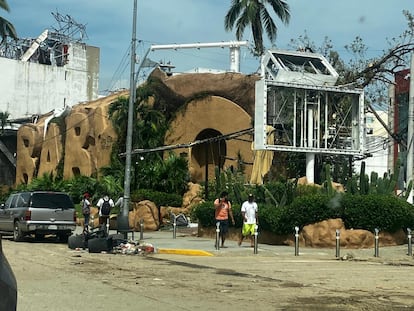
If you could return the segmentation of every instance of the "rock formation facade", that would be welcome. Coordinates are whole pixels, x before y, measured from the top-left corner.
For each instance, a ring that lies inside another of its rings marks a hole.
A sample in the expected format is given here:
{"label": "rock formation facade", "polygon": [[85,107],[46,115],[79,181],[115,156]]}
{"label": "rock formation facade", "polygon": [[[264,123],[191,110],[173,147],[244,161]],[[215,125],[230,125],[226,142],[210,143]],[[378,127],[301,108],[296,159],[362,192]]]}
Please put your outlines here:
{"label": "rock formation facade", "polygon": [[[63,178],[68,179],[78,175],[91,176],[99,176],[99,169],[110,164],[110,157],[112,148],[117,139],[116,134],[108,117],[108,106],[122,96],[128,96],[128,92],[124,91],[93,101],[74,105],[68,115],[57,120],[51,120],[45,132],[45,121],[51,114],[43,115],[37,122],[23,125],[18,131],[17,140],[16,184],[30,183],[33,178],[42,176],[45,172],[56,175],[59,165],[63,165]],[[164,145],[186,144],[251,128],[253,127],[255,81],[259,79],[256,75],[244,75],[237,73],[211,74],[183,74],[175,76],[168,76],[158,69],[151,74],[174,94],[189,100],[176,107],[168,107],[174,110],[169,129],[165,139]],[[221,169],[236,169],[242,162],[247,181],[250,177],[253,161],[253,153],[251,149],[252,135],[246,134],[235,139],[217,141],[174,150],[178,154],[186,154],[189,161],[190,176],[192,182],[200,182],[213,178],[217,167]],[[206,94],[202,97],[196,95],[201,93]]]}
{"label": "rock formation facade", "polygon": [[[190,100],[177,111],[165,139],[165,145],[187,144],[199,140],[206,140],[210,138],[228,134],[251,128],[253,127],[255,99],[255,83],[260,77],[256,75],[246,75],[234,73],[213,74],[209,73],[199,74],[182,74],[174,76],[169,76],[160,71],[155,71],[152,75],[158,78],[173,92]],[[206,143],[187,148],[174,150],[178,154],[184,154],[188,156],[191,181],[196,182],[202,182],[215,177],[215,168],[225,169],[238,168],[241,161],[248,181],[251,174],[253,162],[253,154],[251,143],[254,136],[246,134],[231,140],[223,140]]]}
{"label": "rock formation facade", "polygon": [[108,106],[122,96],[127,96],[128,92],[123,91],[101,99],[73,106],[69,115],[54,122],[49,123],[45,132],[45,121],[51,114],[43,115],[37,122],[23,125],[19,129],[17,135],[17,147],[16,184],[30,183],[33,178],[43,176],[44,173],[50,173],[56,176],[59,164],[63,162],[63,179],[69,179],[77,175],[90,176],[94,175],[99,176],[99,169],[110,164],[110,158],[113,145],[117,141],[117,136],[108,117]]}

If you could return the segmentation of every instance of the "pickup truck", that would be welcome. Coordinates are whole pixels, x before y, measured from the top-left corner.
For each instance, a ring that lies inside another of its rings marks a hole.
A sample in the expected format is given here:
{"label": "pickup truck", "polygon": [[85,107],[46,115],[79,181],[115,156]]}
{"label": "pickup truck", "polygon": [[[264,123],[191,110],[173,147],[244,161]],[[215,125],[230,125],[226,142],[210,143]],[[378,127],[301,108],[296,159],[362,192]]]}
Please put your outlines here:
{"label": "pickup truck", "polygon": [[56,235],[62,241],[66,242],[76,227],[76,214],[73,202],[67,194],[62,192],[40,191],[27,191],[11,194],[5,203],[0,205],[0,232],[13,233],[13,237],[14,241],[21,241],[26,235],[33,235],[38,239],[50,234]]}

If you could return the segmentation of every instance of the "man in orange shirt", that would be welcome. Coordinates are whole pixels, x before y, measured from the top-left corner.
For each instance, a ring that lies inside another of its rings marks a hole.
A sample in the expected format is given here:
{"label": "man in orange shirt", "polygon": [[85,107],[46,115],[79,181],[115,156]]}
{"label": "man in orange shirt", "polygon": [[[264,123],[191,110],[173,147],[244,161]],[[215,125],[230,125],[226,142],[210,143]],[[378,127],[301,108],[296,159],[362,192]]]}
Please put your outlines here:
{"label": "man in orange shirt", "polygon": [[228,193],[225,191],[223,191],[220,196],[221,197],[217,199],[214,201],[215,213],[215,218],[217,223],[218,221],[220,225],[219,227],[220,231],[221,243],[221,247],[225,247],[224,245],[225,239],[227,235],[229,226],[229,216],[230,216],[233,226],[235,223],[232,211],[231,204],[227,197]]}

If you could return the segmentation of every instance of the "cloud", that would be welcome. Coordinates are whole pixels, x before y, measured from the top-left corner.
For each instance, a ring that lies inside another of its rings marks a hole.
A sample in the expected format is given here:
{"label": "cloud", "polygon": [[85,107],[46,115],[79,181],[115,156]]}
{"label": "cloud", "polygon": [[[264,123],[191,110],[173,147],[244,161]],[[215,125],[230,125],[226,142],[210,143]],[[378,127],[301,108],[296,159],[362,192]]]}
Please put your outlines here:
{"label": "cloud", "polygon": [[[279,28],[276,45],[287,50],[290,39],[296,39],[306,31],[316,44],[321,44],[326,35],[332,40],[335,48],[341,52],[345,44],[349,44],[357,36],[361,36],[373,54],[381,52],[386,46],[385,38],[397,36],[406,28],[407,24],[402,14],[403,8],[414,12],[414,4],[413,0],[387,1],[369,0],[357,0],[339,1],[317,0],[308,1],[298,0],[290,0],[291,21],[288,26],[283,25],[276,17],[275,21]],[[6,17],[14,24],[20,37],[36,37],[46,28],[58,26],[51,13],[56,11],[72,16],[78,23],[85,24],[88,37],[87,43],[101,48],[101,86],[106,87],[127,52],[131,41],[132,27],[133,1],[102,0],[98,1],[76,0],[21,0],[9,2],[11,12]],[[153,0],[149,1],[138,1],[137,28],[137,36],[144,46],[139,46],[141,56],[151,44],[162,44],[227,41],[236,39],[234,33],[224,31],[224,17],[232,1],[214,0]],[[187,69],[199,66],[225,69],[229,68],[228,49],[210,49],[208,50],[186,50],[155,53],[150,57],[156,61],[162,60],[171,61],[179,68]],[[250,73],[257,69],[258,61],[243,49],[241,67]],[[246,30],[244,39],[251,39],[250,31]],[[269,48],[270,44],[265,37],[265,43]]]}

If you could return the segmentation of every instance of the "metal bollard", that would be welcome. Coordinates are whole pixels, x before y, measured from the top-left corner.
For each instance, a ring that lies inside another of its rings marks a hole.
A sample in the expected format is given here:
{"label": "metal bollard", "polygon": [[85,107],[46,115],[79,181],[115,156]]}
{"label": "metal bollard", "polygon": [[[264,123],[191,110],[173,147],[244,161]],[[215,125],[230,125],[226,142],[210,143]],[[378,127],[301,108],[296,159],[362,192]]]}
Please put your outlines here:
{"label": "metal bollard", "polygon": [[173,225],[173,239],[176,239],[176,227],[177,229],[176,218],[174,214],[173,218],[174,216]]}
{"label": "metal bollard", "polygon": [[408,236],[407,235],[408,241],[408,251],[407,255],[410,256],[412,256],[412,240],[411,229],[409,228],[407,228],[407,232]]}
{"label": "metal bollard", "polygon": [[220,222],[217,222],[216,225],[216,240],[215,244],[216,250],[219,250],[220,248]]}
{"label": "metal bollard", "polygon": [[258,252],[258,225],[255,225],[254,238],[254,254],[257,254]]}
{"label": "metal bollard", "polygon": [[299,256],[299,227],[297,226],[295,226],[295,256]]}
{"label": "metal bollard", "polygon": [[140,240],[143,240],[144,239],[143,235],[144,229],[144,219],[141,218],[140,221]]}
{"label": "metal bollard", "polygon": [[375,228],[374,231],[375,229],[375,244],[374,257],[379,257],[379,229]]}
{"label": "metal bollard", "polygon": [[340,231],[338,228],[336,231],[336,258],[339,258],[340,256]]}

